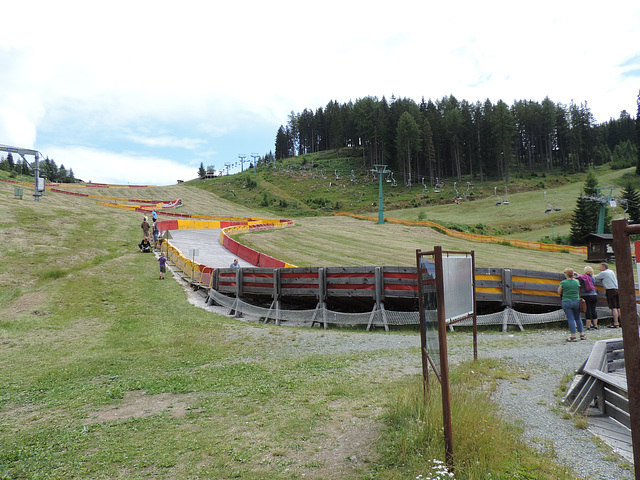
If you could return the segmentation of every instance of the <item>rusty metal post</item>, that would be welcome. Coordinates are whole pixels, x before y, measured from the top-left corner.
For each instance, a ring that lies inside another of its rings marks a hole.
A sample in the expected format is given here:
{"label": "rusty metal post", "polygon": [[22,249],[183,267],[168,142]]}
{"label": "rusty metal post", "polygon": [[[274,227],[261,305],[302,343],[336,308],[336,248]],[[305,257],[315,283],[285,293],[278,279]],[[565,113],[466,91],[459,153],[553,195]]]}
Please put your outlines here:
{"label": "rusty metal post", "polygon": [[451,468],[453,468],[453,437],[451,415],[449,377],[448,358],[446,332],[445,298],[444,289],[442,248],[435,245],[434,250],[436,291],[437,307],[438,331],[440,354],[440,369],[442,397],[444,437],[445,443],[445,462]]}
{"label": "rusty metal post", "polygon": [[638,329],[638,318],[637,314],[633,266],[629,234],[640,233],[640,225],[628,226],[626,220],[617,220],[612,222],[613,242],[619,288],[620,310],[620,321],[623,337],[624,354],[628,393],[630,422],[635,474],[635,478],[640,478],[640,339]]}
{"label": "rusty metal post", "polygon": [[425,403],[427,399],[427,393],[429,384],[428,371],[429,366],[427,357],[426,340],[426,325],[424,297],[424,293],[422,273],[422,253],[420,249],[416,249],[416,254],[417,275],[418,291],[419,314],[420,328],[421,352],[423,383],[423,395]]}

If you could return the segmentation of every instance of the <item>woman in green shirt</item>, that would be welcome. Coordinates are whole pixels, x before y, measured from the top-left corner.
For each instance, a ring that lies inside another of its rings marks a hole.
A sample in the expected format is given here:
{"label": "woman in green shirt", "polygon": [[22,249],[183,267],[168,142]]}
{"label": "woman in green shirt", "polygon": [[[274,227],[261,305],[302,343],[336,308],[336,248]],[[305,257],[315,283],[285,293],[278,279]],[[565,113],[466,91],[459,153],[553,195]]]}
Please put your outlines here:
{"label": "woman in green shirt", "polygon": [[579,293],[580,289],[580,285],[578,280],[574,278],[575,273],[571,267],[564,270],[565,279],[560,284],[558,288],[558,293],[562,298],[562,307],[566,315],[571,333],[570,337],[565,341],[570,342],[576,342],[576,331],[580,332],[580,339],[585,341],[586,337],[583,332],[583,327],[579,309],[580,299]]}

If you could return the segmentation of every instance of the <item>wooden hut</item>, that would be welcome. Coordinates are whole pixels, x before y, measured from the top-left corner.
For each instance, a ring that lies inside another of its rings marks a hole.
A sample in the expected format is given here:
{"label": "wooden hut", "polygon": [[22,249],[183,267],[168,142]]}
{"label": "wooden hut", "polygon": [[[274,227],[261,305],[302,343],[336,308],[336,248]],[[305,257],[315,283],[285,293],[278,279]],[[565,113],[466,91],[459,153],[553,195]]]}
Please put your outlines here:
{"label": "wooden hut", "polygon": [[606,262],[611,263],[614,261],[613,238],[613,234],[598,234],[592,233],[587,236],[587,262]]}

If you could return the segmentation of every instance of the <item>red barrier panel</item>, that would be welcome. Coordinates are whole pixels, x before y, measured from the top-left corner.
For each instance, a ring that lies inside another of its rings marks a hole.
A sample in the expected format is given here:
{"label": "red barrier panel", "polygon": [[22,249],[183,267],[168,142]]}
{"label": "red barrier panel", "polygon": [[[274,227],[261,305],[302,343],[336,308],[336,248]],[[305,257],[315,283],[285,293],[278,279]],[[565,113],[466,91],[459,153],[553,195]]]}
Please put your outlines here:
{"label": "red barrier panel", "polygon": [[270,256],[260,253],[259,256],[258,266],[268,268],[282,268],[286,266],[285,262],[276,259]]}
{"label": "red barrier panel", "polygon": [[178,230],[178,221],[176,220],[164,220],[158,222],[158,226],[159,230],[163,231],[170,230]]}
{"label": "red barrier panel", "polygon": [[259,261],[260,253],[242,244],[238,244],[237,252],[236,255],[243,260],[247,261],[253,265],[257,266]]}
{"label": "red barrier panel", "polygon": [[238,250],[239,244],[239,243],[229,237],[225,235],[223,241],[223,245],[228,251],[234,255],[236,255]]}
{"label": "red barrier panel", "polygon": [[244,221],[221,221],[220,224],[221,228],[224,228],[234,226],[243,225],[247,225],[248,222]]}

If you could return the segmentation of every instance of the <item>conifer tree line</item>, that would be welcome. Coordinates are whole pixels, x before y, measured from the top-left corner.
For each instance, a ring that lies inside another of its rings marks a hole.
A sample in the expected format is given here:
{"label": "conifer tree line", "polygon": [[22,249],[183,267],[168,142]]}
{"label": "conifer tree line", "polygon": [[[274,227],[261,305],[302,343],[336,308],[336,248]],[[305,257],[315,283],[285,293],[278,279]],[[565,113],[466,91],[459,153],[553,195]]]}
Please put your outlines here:
{"label": "conifer tree line", "polygon": [[[60,183],[76,183],[81,180],[76,179],[71,168],[67,169],[62,163],[59,168],[55,161],[47,157],[39,162],[40,176],[46,178],[49,182]],[[12,153],[8,153],[7,156],[0,159],[0,170],[9,171],[12,178],[18,175],[28,175],[30,176],[34,174],[33,170],[29,164],[21,159],[14,160]]]}
{"label": "conifer tree line", "polygon": [[280,159],[302,154],[351,146],[363,147],[363,168],[382,163],[404,176],[405,182],[417,183],[421,179],[452,177],[462,180],[462,175],[481,180],[488,178],[508,180],[513,173],[563,171],[582,171],[591,166],[609,163],[615,168],[634,166],[638,163],[638,132],[635,119],[623,110],[619,117],[597,125],[587,103],[563,105],[546,98],[541,102],[530,100],[517,100],[510,106],[501,100],[494,104],[490,101],[472,103],[449,96],[433,102],[422,99],[419,104],[408,98],[367,97],[341,104],[334,100],[314,111],[305,108],[301,113],[291,112],[287,123],[277,130],[275,145],[275,158]]}

